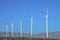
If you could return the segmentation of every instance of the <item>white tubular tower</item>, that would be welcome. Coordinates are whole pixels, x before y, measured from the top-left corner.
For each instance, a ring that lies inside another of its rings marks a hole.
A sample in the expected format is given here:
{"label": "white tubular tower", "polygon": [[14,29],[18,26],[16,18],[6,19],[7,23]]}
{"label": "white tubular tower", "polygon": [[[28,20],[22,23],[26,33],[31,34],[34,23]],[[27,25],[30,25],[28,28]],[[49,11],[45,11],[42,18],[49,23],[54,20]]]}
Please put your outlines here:
{"label": "white tubular tower", "polygon": [[6,24],[6,37],[8,37],[8,24]]}
{"label": "white tubular tower", "polygon": [[22,37],[22,21],[20,21],[20,37]]}
{"label": "white tubular tower", "polygon": [[46,21],[46,36],[48,39],[48,11],[47,9]]}
{"label": "white tubular tower", "polygon": [[29,20],[31,20],[31,36],[32,38],[32,33],[33,21],[33,17]]}
{"label": "white tubular tower", "polygon": [[14,23],[12,23],[12,36],[13,38],[14,28]]}

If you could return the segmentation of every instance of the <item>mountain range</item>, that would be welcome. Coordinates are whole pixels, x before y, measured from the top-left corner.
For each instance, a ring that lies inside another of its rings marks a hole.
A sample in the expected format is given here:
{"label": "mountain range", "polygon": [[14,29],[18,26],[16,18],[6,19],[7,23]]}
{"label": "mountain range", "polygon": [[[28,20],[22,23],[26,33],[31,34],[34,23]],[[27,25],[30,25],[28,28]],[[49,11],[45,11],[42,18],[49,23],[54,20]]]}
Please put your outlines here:
{"label": "mountain range", "polygon": [[[60,39],[60,32],[49,32],[49,38],[52,39]],[[37,34],[32,34],[32,37],[33,38],[46,38],[46,33],[41,33]],[[22,37],[28,37],[26,38],[31,37],[30,34],[31,36],[31,34],[27,33],[29,34],[25,33],[22,33]],[[0,37],[6,37],[6,32],[0,32]],[[20,33],[13,33],[14,37],[20,37]],[[9,37],[13,36],[12,35],[11,31],[10,33],[9,31],[7,35],[9,36],[7,37]]]}

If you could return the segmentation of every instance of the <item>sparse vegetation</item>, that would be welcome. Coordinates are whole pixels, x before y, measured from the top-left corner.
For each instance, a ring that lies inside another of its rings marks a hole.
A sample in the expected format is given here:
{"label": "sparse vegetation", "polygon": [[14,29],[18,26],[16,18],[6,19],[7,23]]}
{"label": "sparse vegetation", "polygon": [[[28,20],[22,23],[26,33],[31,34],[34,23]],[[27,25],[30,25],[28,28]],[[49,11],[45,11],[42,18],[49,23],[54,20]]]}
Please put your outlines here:
{"label": "sparse vegetation", "polygon": [[19,37],[0,37],[0,40],[59,40],[57,39],[51,39],[43,38],[45,39],[39,38],[31,38]]}

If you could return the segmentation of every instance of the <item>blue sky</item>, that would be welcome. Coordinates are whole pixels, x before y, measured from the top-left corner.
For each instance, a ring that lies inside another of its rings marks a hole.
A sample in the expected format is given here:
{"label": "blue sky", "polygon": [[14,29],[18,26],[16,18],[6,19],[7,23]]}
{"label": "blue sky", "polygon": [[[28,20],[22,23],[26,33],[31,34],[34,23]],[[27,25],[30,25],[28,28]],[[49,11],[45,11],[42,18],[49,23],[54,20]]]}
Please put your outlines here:
{"label": "blue sky", "polygon": [[46,12],[46,8],[48,8],[49,20],[49,32],[60,32],[60,0],[0,0],[0,32],[5,32],[5,25],[8,24],[9,26],[8,30],[9,29],[8,31],[11,32],[11,25],[13,21],[14,23],[14,32],[19,32],[19,24],[20,26],[19,21],[22,20],[23,22],[23,33],[30,33],[30,20],[31,16],[32,16],[34,20],[33,27],[33,33],[41,33],[45,32],[45,20],[46,22],[45,18]]}

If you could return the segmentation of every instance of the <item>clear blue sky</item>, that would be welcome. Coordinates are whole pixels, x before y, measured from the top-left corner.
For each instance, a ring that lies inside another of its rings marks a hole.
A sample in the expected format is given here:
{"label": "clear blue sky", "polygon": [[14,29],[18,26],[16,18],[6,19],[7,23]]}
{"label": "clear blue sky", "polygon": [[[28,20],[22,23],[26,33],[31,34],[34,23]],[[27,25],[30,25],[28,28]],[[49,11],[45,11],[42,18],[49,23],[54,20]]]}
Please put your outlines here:
{"label": "clear blue sky", "polygon": [[0,0],[0,32],[5,32],[5,25],[8,24],[9,26],[9,30],[7,31],[11,32],[11,25],[13,21],[14,23],[14,32],[19,32],[19,21],[22,20],[23,22],[23,32],[26,33],[30,33],[30,20],[29,20],[31,17],[32,15],[34,20],[33,27],[33,33],[41,33],[45,32],[45,23],[46,19],[45,21],[46,10],[46,6],[48,8],[49,20],[49,32],[60,32],[60,0]]}

